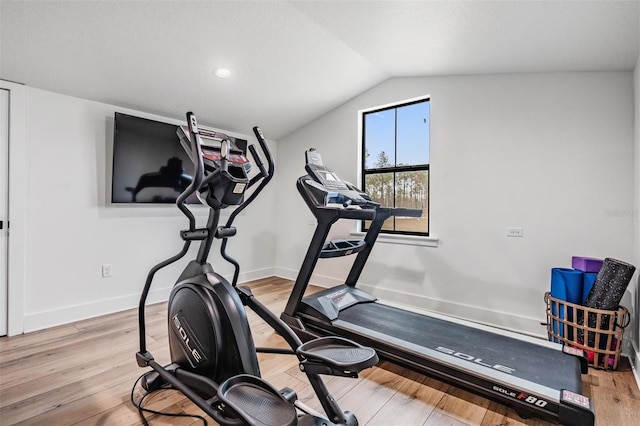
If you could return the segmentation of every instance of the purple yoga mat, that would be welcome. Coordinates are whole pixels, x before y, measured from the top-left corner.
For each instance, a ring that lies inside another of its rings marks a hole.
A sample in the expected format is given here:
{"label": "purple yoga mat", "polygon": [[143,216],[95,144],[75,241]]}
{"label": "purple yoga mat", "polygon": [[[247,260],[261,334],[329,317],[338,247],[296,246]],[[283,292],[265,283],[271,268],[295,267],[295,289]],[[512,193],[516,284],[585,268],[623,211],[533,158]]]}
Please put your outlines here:
{"label": "purple yoga mat", "polygon": [[591,273],[595,272],[596,274],[602,268],[603,260],[595,258],[588,257],[572,256],[572,268],[581,271]]}

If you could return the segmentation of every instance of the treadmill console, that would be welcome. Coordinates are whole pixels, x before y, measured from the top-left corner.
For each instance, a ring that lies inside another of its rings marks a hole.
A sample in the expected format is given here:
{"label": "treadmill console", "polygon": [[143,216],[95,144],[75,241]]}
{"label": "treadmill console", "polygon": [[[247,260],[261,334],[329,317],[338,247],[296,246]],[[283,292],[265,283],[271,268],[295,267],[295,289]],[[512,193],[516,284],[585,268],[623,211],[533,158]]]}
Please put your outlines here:
{"label": "treadmill console", "polygon": [[371,201],[369,196],[355,187],[345,182],[334,172],[324,166],[321,156],[313,147],[305,152],[306,163],[305,168],[308,174],[308,178],[305,183],[309,189],[315,192],[321,192],[324,200],[324,206],[342,208],[353,208],[374,209],[380,206],[376,203]]}
{"label": "treadmill console", "polygon": [[305,152],[306,162],[305,168],[309,175],[311,177],[317,182],[332,191],[348,191],[350,188],[335,174],[324,166],[322,160],[321,155],[313,148]]}

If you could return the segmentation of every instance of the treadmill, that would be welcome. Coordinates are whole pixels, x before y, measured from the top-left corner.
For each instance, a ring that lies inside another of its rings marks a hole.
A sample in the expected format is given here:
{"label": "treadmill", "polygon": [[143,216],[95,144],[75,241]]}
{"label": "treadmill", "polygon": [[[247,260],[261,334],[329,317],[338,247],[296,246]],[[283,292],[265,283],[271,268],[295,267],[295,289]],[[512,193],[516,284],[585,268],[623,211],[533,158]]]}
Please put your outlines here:
{"label": "treadmill", "polygon": [[[281,317],[303,341],[325,335],[339,335],[376,349],[379,355],[391,361],[514,408],[521,417],[535,416],[550,419],[569,426],[590,426],[595,424],[595,415],[591,400],[582,394],[581,374],[587,374],[588,365],[582,350],[541,340],[535,342],[521,335],[435,314],[418,313],[383,303],[355,286],[385,221],[392,216],[419,217],[421,210],[383,207],[371,200],[369,196],[352,185],[341,180],[336,173],[326,168],[319,153],[311,148],[305,153],[307,174],[297,180],[297,189],[317,220],[317,226],[289,299]],[[304,297],[318,259],[352,255],[356,256],[345,283]],[[364,239],[340,239],[326,242],[331,226],[340,219],[371,221]]]}

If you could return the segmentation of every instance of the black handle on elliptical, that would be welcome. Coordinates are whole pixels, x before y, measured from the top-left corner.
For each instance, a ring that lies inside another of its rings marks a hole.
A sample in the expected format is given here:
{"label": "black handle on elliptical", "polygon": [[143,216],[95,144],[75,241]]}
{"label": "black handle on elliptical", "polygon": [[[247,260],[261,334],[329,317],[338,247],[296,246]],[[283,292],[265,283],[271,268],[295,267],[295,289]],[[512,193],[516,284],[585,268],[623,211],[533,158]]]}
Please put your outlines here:
{"label": "black handle on elliptical", "polygon": [[[230,228],[238,214],[248,205],[253,201],[269,182],[272,178],[274,174],[274,162],[261,129],[256,125],[253,130],[268,165],[268,169],[264,171],[264,165],[253,145],[249,148],[256,163],[260,169],[260,175],[255,176],[249,184],[249,187],[260,180],[260,185],[256,188],[246,200],[232,212],[227,221],[225,227]],[[234,266],[234,274],[232,284],[235,288],[239,275],[239,266],[238,262],[226,253],[227,238],[223,238],[220,249],[221,256]]]}
{"label": "black handle on elliptical", "polygon": [[[257,125],[253,129],[255,135],[265,156],[268,167],[268,171],[265,177],[266,179],[266,183],[273,177],[274,171],[274,165],[272,157],[261,129]],[[257,164],[260,161],[257,156],[256,160]]]}
{"label": "black handle on elliptical", "polygon": [[[195,218],[191,212],[185,205],[185,200],[199,189],[204,176],[204,164],[200,154],[201,148],[196,116],[193,112],[187,112],[186,116],[190,134],[191,151],[194,155],[191,157],[196,159],[193,179],[189,186],[179,195],[176,201],[176,205],[187,217],[189,221],[189,231],[194,231],[196,227],[196,222]],[[139,338],[140,350],[136,356],[140,367],[148,366],[150,362],[154,362],[151,354],[147,352],[146,343],[146,331],[145,310],[146,302],[154,276],[161,269],[183,258],[187,253],[191,244],[190,240],[185,240],[181,251],[175,255],[154,266],[149,272],[147,276],[139,302],[138,310],[139,332]]]}
{"label": "black handle on elliptical", "polygon": [[228,172],[228,156],[230,148],[230,143],[231,143],[229,139],[224,139],[221,141],[220,156],[220,172],[228,177],[232,178]]}
{"label": "black handle on elliptical", "polygon": [[204,163],[200,154],[201,152],[201,147],[199,133],[196,116],[193,112],[189,111],[186,115],[190,136],[191,148],[191,152],[194,153],[193,158],[197,161],[194,165],[194,175],[191,183],[178,197],[176,201],[177,207],[186,215],[189,220],[189,230],[194,230],[196,225],[195,218],[191,212],[185,205],[186,199],[198,190],[201,186],[204,175]]}
{"label": "black handle on elliptical", "polygon": [[256,164],[260,171],[260,175],[264,178],[268,176],[268,172],[266,170],[262,161],[262,160],[258,154],[254,145],[253,144],[248,147],[250,152],[256,163]]}

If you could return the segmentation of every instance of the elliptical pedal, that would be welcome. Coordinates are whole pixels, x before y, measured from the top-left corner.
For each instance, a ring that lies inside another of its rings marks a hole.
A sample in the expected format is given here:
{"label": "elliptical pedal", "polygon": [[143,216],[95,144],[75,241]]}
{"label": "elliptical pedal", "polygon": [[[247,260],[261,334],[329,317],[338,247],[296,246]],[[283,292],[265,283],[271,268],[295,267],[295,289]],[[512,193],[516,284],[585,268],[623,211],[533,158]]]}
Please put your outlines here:
{"label": "elliptical pedal", "polygon": [[290,426],[297,425],[297,413],[295,407],[281,395],[278,391],[265,381],[255,376],[242,374],[230,378],[222,383],[218,391],[218,397],[225,412],[241,418],[247,425],[264,426]]}
{"label": "elliptical pedal", "polygon": [[338,337],[322,337],[307,342],[300,346],[295,352],[305,358],[300,364],[300,369],[310,374],[325,374],[348,377],[357,377],[359,372],[364,369],[371,367],[379,361],[377,354],[372,348],[363,346],[344,338]]}

